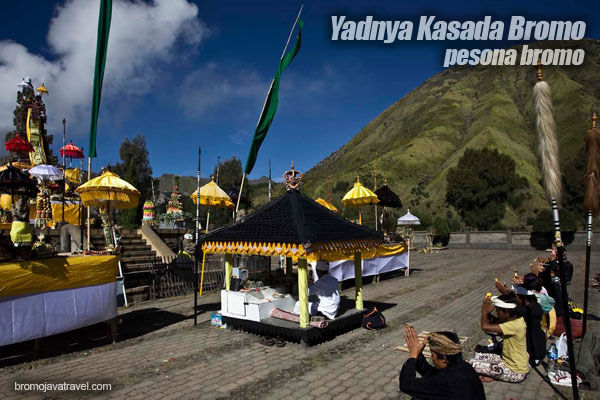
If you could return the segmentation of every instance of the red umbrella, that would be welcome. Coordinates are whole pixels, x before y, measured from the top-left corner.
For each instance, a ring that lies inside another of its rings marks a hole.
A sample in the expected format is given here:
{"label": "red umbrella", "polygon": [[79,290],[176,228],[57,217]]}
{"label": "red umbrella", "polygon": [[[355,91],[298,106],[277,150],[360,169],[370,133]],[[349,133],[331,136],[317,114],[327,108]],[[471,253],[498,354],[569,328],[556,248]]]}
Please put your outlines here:
{"label": "red umbrella", "polygon": [[5,145],[5,149],[10,152],[20,153],[22,154],[26,154],[33,151],[33,147],[30,142],[20,137],[21,136],[17,133],[13,139],[6,141]]}
{"label": "red umbrella", "polygon": [[80,159],[84,158],[84,154],[82,150],[71,142],[70,140],[69,144],[66,145],[61,148],[60,151],[61,156],[66,157],[78,159]]}

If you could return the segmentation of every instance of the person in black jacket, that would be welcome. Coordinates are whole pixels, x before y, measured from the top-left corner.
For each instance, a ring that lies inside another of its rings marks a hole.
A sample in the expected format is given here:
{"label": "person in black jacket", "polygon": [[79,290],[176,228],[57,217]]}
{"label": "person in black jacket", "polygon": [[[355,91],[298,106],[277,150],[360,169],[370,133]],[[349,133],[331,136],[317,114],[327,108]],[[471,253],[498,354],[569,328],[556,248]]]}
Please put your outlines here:
{"label": "person in black jacket", "polygon": [[527,338],[527,348],[530,358],[530,365],[533,367],[537,366],[545,356],[546,350],[546,336],[541,327],[541,320],[544,314],[542,309],[535,296],[534,288],[536,281],[527,284],[519,285],[515,285],[513,289],[516,296],[517,309],[524,319],[527,327],[526,340]]}
{"label": "person in black jacket", "polygon": [[[462,359],[462,347],[456,334],[452,332],[440,332],[432,333],[424,342],[420,342],[414,328],[405,326],[405,337],[409,351],[410,357],[404,364],[400,373],[399,380],[400,390],[416,398],[424,400],[432,399],[463,399],[480,400],[486,398],[483,386],[477,374],[471,365]],[[424,346],[429,343],[433,367],[428,363],[422,353]],[[422,378],[416,378],[416,372],[420,374]]]}

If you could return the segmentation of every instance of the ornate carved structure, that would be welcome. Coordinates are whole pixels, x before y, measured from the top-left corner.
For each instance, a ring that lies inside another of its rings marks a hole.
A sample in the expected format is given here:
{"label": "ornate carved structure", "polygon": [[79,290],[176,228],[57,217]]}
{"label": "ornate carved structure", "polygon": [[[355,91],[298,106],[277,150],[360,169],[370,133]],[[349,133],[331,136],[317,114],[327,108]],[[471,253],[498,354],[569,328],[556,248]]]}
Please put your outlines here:
{"label": "ornate carved structure", "polygon": [[[46,113],[46,108],[42,98],[42,92],[36,96],[32,86],[22,86],[22,91],[17,91],[17,105],[14,111],[13,123],[15,127],[15,131],[6,135],[6,140],[11,139],[17,133],[31,142],[35,150],[31,155],[34,164],[58,164],[58,158],[53,155],[49,145],[53,143],[53,136],[48,134],[45,126],[47,118]],[[30,136],[28,134],[28,122],[29,126]]]}

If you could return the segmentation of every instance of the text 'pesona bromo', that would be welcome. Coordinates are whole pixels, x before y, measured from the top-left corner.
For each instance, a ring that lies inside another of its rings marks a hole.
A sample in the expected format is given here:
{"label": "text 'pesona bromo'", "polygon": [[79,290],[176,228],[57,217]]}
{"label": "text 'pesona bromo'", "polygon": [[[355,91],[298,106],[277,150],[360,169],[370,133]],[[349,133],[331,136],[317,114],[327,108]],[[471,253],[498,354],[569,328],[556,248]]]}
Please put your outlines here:
{"label": "text 'pesona bromo'", "polygon": [[[417,24],[410,20],[376,20],[370,15],[359,21],[350,20],[345,16],[332,16],[332,41],[376,41],[390,44],[399,41],[408,41],[412,40],[427,41],[433,40],[438,41],[499,41],[503,40],[516,41],[527,41],[580,40],[584,38],[587,24],[583,21],[554,20],[550,21],[537,21],[529,20],[522,16],[512,16],[508,24],[500,20],[493,20],[491,16],[485,16],[482,20],[451,21],[439,20],[434,16],[421,16]],[[444,66],[471,64],[496,65],[535,64],[539,56],[545,65],[577,65],[582,64],[585,54],[583,49],[535,49],[535,55],[523,54],[518,58],[516,49],[447,49],[444,61]]]}

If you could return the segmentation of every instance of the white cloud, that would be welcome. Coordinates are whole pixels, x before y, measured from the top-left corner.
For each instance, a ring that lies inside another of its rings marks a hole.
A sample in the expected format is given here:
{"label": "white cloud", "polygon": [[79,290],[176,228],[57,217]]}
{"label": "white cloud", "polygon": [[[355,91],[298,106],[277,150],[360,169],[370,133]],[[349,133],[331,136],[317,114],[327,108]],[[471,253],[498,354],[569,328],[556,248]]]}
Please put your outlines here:
{"label": "white cloud", "polygon": [[229,136],[232,143],[239,145],[245,144],[250,135],[248,131],[242,129],[238,129],[235,134],[230,134]]}
{"label": "white cloud", "polygon": [[[70,136],[80,128],[79,132],[86,132],[89,121],[95,58],[97,27],[99,5],[97,1],[81,0],[70,0],[57,8],[55,16],[50,22],[47,41],[52,58],[48,59],[31,52],[24,46],[13,41],[0,41],[0,133],[12,129],[12,112],[16,104],[17,83],[25,76],[31,76],[35,87],[44,82],[50,93],[45,99],[48,111],[50,128],[56,132],[64,116],[69,122]],[[124,98],[141,96],[149,92],[160,75],[162,65],[176,57],[184,57],[183,50],[195,47],[210,33],[198,17],[198,7],[186,0],[154,0],[150,2],[127,0],[117,0],[113,2],[112,19],[102,99],[101,120],[109,118],[106,108]]]}
{"label": "white cloud", "polygon": [[188,116],[200,116],[213,111],[220,107],[230,107],[241,100],[245,107],[235,107],[237,112],[243,113],[243,118],[248,116],[248,105],[260,107],[267,93],[270,82],[262,79],[256,71],[239,68],[224,68],[216,63],[207,63],[186,76],[183,82],[179,101]]}

